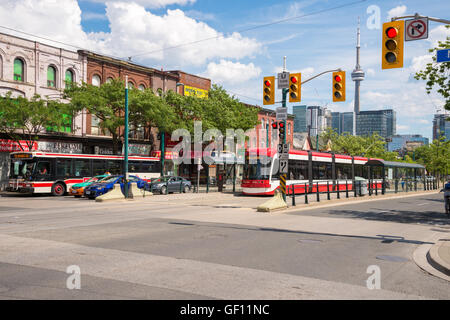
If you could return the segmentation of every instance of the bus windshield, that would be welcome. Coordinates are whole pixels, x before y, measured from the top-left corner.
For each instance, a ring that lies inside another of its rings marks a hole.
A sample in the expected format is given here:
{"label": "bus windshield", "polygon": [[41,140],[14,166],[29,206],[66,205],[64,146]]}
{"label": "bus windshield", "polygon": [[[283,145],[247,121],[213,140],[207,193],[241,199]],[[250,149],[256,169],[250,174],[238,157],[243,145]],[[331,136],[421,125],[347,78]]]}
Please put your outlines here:
{"label": "bus windshield", "polygon": [[36,165],[36,160],[34,159],[26,159],[28,160],[20,159],[12,159],[11,162],[10,178],[15,179],[22,179],[30,177],[34,172]]}
{"label": "bus windshield", "polygon": [[262,163],[260,159],[259,159],[255,162],[257,163],[250,164],[249,165],[247,160],[247,162],[244,166],[244,172],[243,179],[250,180],[269,180],[270,176],[270,174],[271,162],[267,163],[268,164]]}

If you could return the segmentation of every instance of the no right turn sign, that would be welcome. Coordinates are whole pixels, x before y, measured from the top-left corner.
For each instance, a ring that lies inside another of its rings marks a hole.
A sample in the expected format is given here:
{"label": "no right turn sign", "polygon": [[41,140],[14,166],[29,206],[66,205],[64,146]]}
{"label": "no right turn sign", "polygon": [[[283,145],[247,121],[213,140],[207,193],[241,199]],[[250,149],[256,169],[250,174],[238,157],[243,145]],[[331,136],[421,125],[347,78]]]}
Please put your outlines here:
{"label": "no right turn sign", "polygon": [[427,39],[428,37],[428,18],[421,18],[417,19],[405,20],[405,41],[410,41],[414,40]]}

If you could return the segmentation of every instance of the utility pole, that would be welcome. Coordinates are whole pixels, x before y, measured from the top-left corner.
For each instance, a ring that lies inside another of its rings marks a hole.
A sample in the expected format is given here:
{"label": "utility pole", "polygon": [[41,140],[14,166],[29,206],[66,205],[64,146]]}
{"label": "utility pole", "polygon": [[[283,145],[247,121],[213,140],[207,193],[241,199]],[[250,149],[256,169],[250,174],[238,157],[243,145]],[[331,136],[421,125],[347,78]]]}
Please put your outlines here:
{"label": "utility pole", "polygon": [[128,137],[129,133],[128,118],[128,112],[129,114],[128,107],[128,76],[126,76],[125,85],[125,124],[124,151],[124,186],[125,198],[129,198],[128,181]]}

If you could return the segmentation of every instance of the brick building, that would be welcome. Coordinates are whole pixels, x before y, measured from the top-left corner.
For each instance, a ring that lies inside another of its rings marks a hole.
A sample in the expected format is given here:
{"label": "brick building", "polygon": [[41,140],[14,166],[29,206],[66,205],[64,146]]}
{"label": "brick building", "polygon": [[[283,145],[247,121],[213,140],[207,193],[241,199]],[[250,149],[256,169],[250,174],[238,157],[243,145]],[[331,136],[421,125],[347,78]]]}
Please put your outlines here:
{"label": "brick building", "polygon": [[[150,88],[157,94],[171,90],[176,91],[179,80],[178,75],[130,62],[117,59],[83,50],[79,50],[78,53],[86,58],[87,64],[87,83],[98,86],[113,79],[121,79],[124,81],[128,76],[128,86],[142,90]],[[109,134],[101,130],[99,120],[94,116],[90,114],[85,114],[86,124],[85,135],[88,140],[85,145],[84,153],[93,153],[112,154],[111,138]],[[134,128],[130,125],[130,141],[131,147],[143,151],[148,155],[154,150],[159,150],[159,142],[156,128],[152,128],[151,131],[147,128]],[[118,130],[124,130],[123,128]]]}

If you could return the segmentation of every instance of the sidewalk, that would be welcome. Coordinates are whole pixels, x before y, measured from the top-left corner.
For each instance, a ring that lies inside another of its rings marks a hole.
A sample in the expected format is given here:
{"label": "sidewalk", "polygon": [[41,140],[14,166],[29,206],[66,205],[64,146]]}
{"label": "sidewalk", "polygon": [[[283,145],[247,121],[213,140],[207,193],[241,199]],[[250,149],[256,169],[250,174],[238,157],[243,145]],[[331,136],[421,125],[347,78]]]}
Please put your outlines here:
{"label": "sidewalk", "polygon": [[450,238],[445,239],[441,239],[434,244],[429,251],[427,255],[427,259],[430,264],[436,269],[446,275],[450,277]]}

